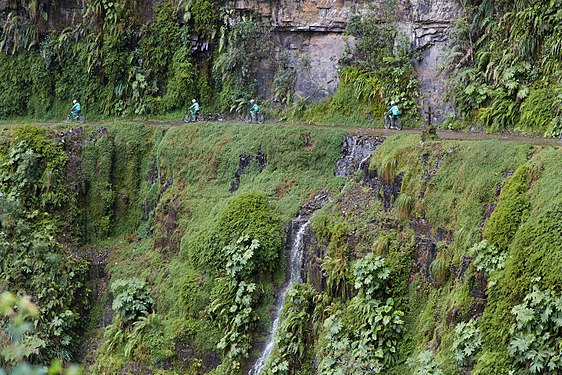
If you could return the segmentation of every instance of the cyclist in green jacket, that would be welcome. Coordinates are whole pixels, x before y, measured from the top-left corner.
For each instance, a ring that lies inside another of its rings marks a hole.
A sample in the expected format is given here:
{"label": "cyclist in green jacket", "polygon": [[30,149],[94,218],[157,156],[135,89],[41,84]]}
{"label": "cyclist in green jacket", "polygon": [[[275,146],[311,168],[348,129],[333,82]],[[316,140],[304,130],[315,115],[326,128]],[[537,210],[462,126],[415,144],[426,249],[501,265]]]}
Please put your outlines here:
{"label": "cyclist in green jacket", "polygon": [[395,127],[395,122],[401,113],[397,105],[394,101],[391,101],[391,108],[386,112],[386,116],[390,117],[391,123],[391,127]]}
{"label": "cyclist in green jacket", "polygon": [[193,113],[195,119],[197,120],[200,111],[200,107],[196,100],[197,99],[192,99],[192,104],[189,108],[189,110],[192,114]]}
{"label": "cyclist in green jacket", "polygon": [[254,121],[256,120],[256,116],[259,112],[260,111],[260,107],[256,104],[254,99],[251,99],[250,102],[251,107],[250,109],[250,113],[252,117],[252,121]]}
{"label": "cyclist in green jacket", "polygon": [[81,107],[77,100],[73,100],[73,105],[70,110],[71,113],[75,119],[80,115],[81,111]]}

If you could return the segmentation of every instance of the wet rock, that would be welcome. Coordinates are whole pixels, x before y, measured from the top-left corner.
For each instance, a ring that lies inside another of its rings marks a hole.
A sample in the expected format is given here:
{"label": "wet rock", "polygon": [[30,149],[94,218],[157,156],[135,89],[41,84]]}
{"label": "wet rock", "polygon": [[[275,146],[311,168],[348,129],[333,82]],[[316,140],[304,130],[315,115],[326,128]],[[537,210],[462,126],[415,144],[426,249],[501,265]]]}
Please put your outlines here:
{"label": "wet rock", "polygon": [[307,132],[302,135],[302,139],[306,150],[310,151],[312,149],[312,145],[311,136],[310,132]]}
{"label": "wet rock", "polygon": [[335,176],[349,177],[353,176],[358,170],[362,170],[363,166],[368,166],[367,162],[373,154],[377,147],[383,143],[384,139],[379,137],[362,136],[346,136],[342,145],[340,158],[336,163]]}
{"label": "wet rock", "polygon": [[434,279],[430,269],[431,263],[436,259],[437,255],[438,248],[434,240],[430,237],[425,237],[418,240],[417,248],[414,254],[414,262],[413,273],[421,273],[425,279],[428,283],[432,284],[434,283]]}
{"label": "wet rock", "polygon": [[154,185],[158,180],[158,161],[156,157],[157,156],[152,156],[151,161],[152,164],[150,169],[147,175],[146,180],[149,184]]}
{"label": "wet rock", "polygon": [[251,154],[244,153],[239,156],[239,164],[238,168],[235,173],[234,177],[231,181],[230,192],[232,193],[238,190],[240,185],[240,180],[241,176],[245,174],[248,167],[254,159],[257,161],[259,170],[261,172],[264,170],[267,164],[266,156],[263,152],[260,146],[260,148],[255,156]]}
{"label": "wet rock", "polygon": [[260,147],[256,156],[256,157],[259,167],[260,172],[261,172],[265,169],[266,165],[266,157],[261,148],[262,147]]}
{"label": "wet rock", "polygon": [[470,291],[470,296],[485,299],[487,298],[486,293],[487,283],[487,279],[483,272],[479,270],[475,275],[471,277],[469,281]]}
{"label": "wet rock", "polygon": [[231,183],[230,191],[231,193],[237,191],[240,185],[240,177],[244,174],[246,173],[246,168],[248,167],[252,160],[252,155],[248,154],[241,154],[239,157],[239,166]]}
{"label": "wet rock", "polygon": [[483,298],[478,298],[475,303],[473,303],[470,307],[468,312],[469,318],[475,319],[481,317],[487,305],[487,299]]}
{"label": "wet rock", "polygon": [[452,309],[448,311],[445,320],[448,325],[454,325],[462,321],[463,321],[463,315],[462,311],[461,311],[455,307],[452,308]]}
{"label": "wet rock", "polygon": [[328,203],[332,199],[327,190],[323,189],[312,198],[301,206],[301,208],[298,215],[304,219],[307,219],[311,217],[313,213]]}
{"label": "wet rock", "polygon": [[460,264],[455,273],[456,278],[460,279],[463,278],[471,263],[472,263],[473,257],[468,257],[464,256]]}
{"label": "wet rock", "polygon": [[[183,234],[181,231],[177,230],[178,226],[177,222],[179,218],[180,201],[179,197],[176,197],[168,202],[161,203],[156,213],[154,221],[155,233],[156,231],[153,247],[162,253],[169,254],[175,254],[179,252],[179,244]],[[185,216],[188,218],[191,216],[188,212]]]}

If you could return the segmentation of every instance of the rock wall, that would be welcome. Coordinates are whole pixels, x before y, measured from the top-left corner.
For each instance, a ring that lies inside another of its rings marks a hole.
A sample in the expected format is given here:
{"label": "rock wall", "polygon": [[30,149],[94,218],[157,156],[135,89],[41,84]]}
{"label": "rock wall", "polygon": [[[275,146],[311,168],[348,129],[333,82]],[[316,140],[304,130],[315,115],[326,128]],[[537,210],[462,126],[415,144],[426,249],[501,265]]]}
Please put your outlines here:
{"label": "rock wall", "polygon": [[[283,0],[275,1],[253,0],[239,0],[232,3],[232,7],[240,12],[257,11],[265,19],[269,20],[274,37],[288,58],[288,67],[296,72],[295,94],[319,100],[335,92],[338,85],[339,61],[345,52],[347,41],[343,33],[347,23],[353,14],[371,9],[377,14],[377,9],[388,6],[385,0],[368,1],[358,0]],[[395,11],[399,19],[398,28],[409,40],[412,46],[421,52],[421,60],[415,65],[422,92],[421,105],[426,113],[431,106],[435,121],[441,121],[449,110],[449,106],[443,101],[442,89],[444,84],[444,78],[438,70],[446,49],[447,38],[446,31],[462,11],[457,0],[400,0],[395,3]]]}
{"label": "rock wall", "polygon": [[[347,37],[343,35],[347,22],[354,13],[370,10],[377,14],[377,9],[387,8],[392,0],[232,0],[227,6],[239,13],[257,12],[265,20],[269,22],[273,37],[279,47],[275,54],[278,59],[283,59],[284,69],[293,70],[295,94],[317,101],[336,92],[338,85],[339,62],[346,50]],[[451,109],[443,100],[444,77],[440,74],[439,67],[445,53],[447,40],[446,31],[462,11],[457,0],[395,0],[394,5],[396,13],[399,19],[398,28],[409,40],[412,46],[421,51],[421,60],[415,64],[422,94],[421,105],[426,113],[431,106],[435,121],[441,121]],[[48,23],[43,27],[60,28],[82,22],[85,0],[65,0],[52,3],[49,12]],[[272,83],[275,73],[271,67],[263,67],[263,77],[258,77],[261,95],[272,97]],[[148,20],[156,1],[152,0],[143,0],[143,17]],[[0,9],[7,8],[9,2],[0,0]]]}

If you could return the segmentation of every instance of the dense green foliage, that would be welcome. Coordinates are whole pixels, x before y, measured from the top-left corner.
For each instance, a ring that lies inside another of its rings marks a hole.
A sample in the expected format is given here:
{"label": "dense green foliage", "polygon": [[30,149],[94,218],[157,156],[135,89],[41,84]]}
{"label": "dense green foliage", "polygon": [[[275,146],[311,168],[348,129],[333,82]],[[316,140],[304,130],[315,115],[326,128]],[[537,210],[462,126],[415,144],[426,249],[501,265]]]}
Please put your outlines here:
{"label": "dense green foliage", "polygon": [[217,373],[229,374],[237,372],[241,369],[243,361],[247,359],[252,342],[252,326],[256,319],[255,312],[257,280],[256,276],[259,263],[254,261],[254,255],[258,255],[260,250],[260,242],[254,239],[250,242],[249,235],[241,236],[234,244],[228,246],[224,249],[226,261],[226,274],[222,279],[218,280],[212,292],[213,301],[209,311],[219,322],[219,326],[223,329],[224,335],[216,347],[225,352],[225,358],[221,366],[217,369]]}
{"label": "dense green foliage", "polygon": [[452,33],[452,48],[449,64],[452,71],[452,96],[461,118],[477,121],[488,130],[495,131],[502,130],[537,131],[549,136],[558,136],[562,132],[561,79],[560,73],[562,65],[560,39],[562,35],[560,7],[562,3],[558,0],[540,2],[528,0],[515,1],[463,0],[464,15],[459,19]]}
{"label": "dense green foliage", "polygon": [[550,290],[542,291],[535,286],[532,292],[526,296],[522,304],[513,307],[512,313],[515,317],[516,323],[511,328],[510,333],[514,336],[508,347],[510,356],[525,367],[525,373],[537,374],[547,371],[556,371],[562,369],[562,359],[560,355],[562,344],[559,339],[562,333],[562,297],[553,294]]}
{"label": "dense green foliage", "polygon": [[455,336],[455,341],[453,342],[452,349],[454,353],[455,361],[461,366],[469,366],[474,359],[475,354],[479,351],[482,343],[482,337],[476,325],[476,320],[471,320],[466,323],[462,322],[456,325],[454,330]]}
{"label": "dense green foliage", "polygon": [[153,301],[146,284],[141,280],[137,278],[133,278],[128,280],[123,280],[119,279],[112,282],[110,290],[114,297],[112,304],[112,308],[124,322],[126,324],[133,322],[143,315],[149,313],[152,306]]}
{"label": "dense green foliage", "polygon": [[[285,276],[282,228],[299,213],[301,204],[325,187],[333,199],[312,217],[305,281],[288,292],[273,350],[265,374],[309,374],[316,368],[322,373],[452,374],[470,371],[476,374],[543,373],[557,371],[556,346],[560,335],[559,308],[562,206],[560,187],[562,168],[559,149],[490,141],[420,141],[419,137],[399,134],[386,140],[376,149],[364,178],[346,183],[332,174],[344,133],[335,129],[207,124],[171,128],[119,123],[102,127],[98,124],[77,130],[24,127],[5,131],[0,138],[0,250],[2,254],[1,287],[29,295],[40,308],[36,331],[28,333],[35,352],[29,360],[44,363],[73,354],[72,348],[83,345],[89,350],[76,358],[88,365],[87,373],[241,373],[250,367],[271,325],[271,307]],[[86,258],[92,260],[89,276],[95,304],[86,312]],[[249,155],[250,164],[238,176],[241,155]],[[266,167],[259,166],[256,155],[260,149],[266,157]],[[237,192],[230,192],[234,176],[241,178]]]}
{"label": "dense green foliage", "polygon": [[64,210],[70,210],[74,202],[67,189],[64,180],[64,172],[67,159],[61,147],[48,138],[45,129],[22,127],[15,130],[9,143],[4,143],[1,149],[0,170],[0,289],[30,294],[40,307],[40,313],[34,334],[38,358],[42,360],[58,357],[67,360],[71,358],[73,350],[73,340],[77,338],[77,331],[88,293],[85,283],[87,264],[70,251],[64,240]]}
{"label": "dense green foliage", "polygon": [[64,369],[60,360],[54,360],[50,366],[33,365],[27,362],[28,357],[39,352],[40,342],[33,339],[33,323],[39,315],[39,309],[30,301],[29,297],[17,297],[8,292],[2,292],[0,298],[0,375],[42,375],[46,373],[54,375],[77,375],[81,374],[81,370],[76,366],[71,366]]}
{"label": "dense green foliage", "polygon": [[349,301],[344,308],[336,305],[330,315],[322,324],[318,343],[319,367],[319,374],[364,373],[381,373],[394,362],[397,351],[397,344],[403,328],[402,312],[395,309],[393,298],[387,298],[386,293],[374,294],[384,283],[390,273],[380,257],[375,257],[370,254],[358,261],[353,270],[355,281],[355,287],[360,293]]}

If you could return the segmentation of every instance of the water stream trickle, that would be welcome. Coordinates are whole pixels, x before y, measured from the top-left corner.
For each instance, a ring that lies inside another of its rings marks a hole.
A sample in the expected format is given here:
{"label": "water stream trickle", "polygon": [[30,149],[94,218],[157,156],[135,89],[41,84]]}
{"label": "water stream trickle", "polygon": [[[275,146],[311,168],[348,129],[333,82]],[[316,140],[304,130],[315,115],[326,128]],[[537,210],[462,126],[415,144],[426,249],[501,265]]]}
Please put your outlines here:
{"label": "water stream trickle", "polygon": [[311,219],[305,220],[299,217],[291,222],[291,230],[293,234],[296,230],[289,252],[289,278],[282,288],[279,296],[275,304],[274,319],[271,332],[266,346],[252,369],[249,373],[251,375],[258,375],[264,369],[266,362],[274,347],[274,336],[280,322],[281,311],[283,307],[287,293],[294,284],[301,282],[301,272],[303,260],[304,240],[304,236]]}
{"label": "water stream trickle", "polygon": [[[301,277],[301,271],[303,266],[304,238],[307,228],[310,222],[310,218],[314,211],[328,202],[325,202],[304,214],[301,209],[301,215],[291,222],[289,235],[292,239],[291,246],[289,250],[288,269],[289,278],[282,288],[274,306],[274,320],[270,335],[261,355],[255,363],[253,367],[249,372],[249,375],[257,375],[261,373],[265,367],[267,359],[271,353],[274,347],[274,339],[275,333],[280,323],[280,315],[285,302],[286,294],[294,284],[302,282]],[[349,178],[353,176],[356,171],[360,170],[372,155],[374,151],[383,141],[381,138],[374,138],[362,136],[347,136],[342,146],[341,158],[337,161],[335,175]],[[343,187],[342,192],[348,185],[350,181]]]}

